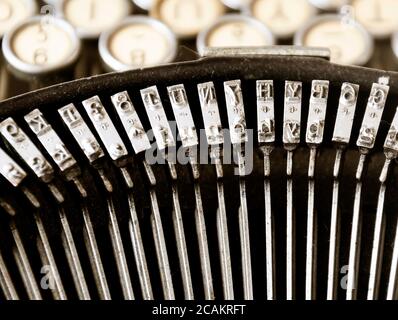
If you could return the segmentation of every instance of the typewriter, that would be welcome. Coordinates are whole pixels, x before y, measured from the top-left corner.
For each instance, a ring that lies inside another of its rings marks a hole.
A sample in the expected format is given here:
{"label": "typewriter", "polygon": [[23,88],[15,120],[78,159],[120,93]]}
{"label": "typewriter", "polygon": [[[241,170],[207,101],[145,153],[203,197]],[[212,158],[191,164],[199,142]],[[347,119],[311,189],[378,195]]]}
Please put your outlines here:
{"label": "typewriter", "polygon": [[205,0],[85,0],[42,1],[20,0],[0,0],[0,33],[2,44],[0,85],[0,300],[367,300],[396,300],[398,296],[398,203],[396,199],[398,143],[398,21],[398,2],[394,0]]}

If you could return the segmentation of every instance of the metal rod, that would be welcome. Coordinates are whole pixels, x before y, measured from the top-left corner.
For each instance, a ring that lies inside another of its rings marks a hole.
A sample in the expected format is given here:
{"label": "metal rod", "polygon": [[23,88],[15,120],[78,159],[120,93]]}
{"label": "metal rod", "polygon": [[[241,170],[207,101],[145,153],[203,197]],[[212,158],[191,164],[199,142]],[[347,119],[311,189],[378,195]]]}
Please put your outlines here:
{"label": "metal rod", "polygon": [[287,176],[287,188],[286,211],[286,277],[286,300],[295,300],[295,274],[296,270],[295,261],[295,216],[293,204],[293,182],[292,178],[293,162],[293,150],[287,150],[287,166],[286,170]]}
{"label": "metal rod", "polygon": [[73,280],[80,300],[90,300],[91,298],[81,264],[77,250],[72,233],[70,227],[69,222],[64,210],[61,207],[58,211],[58,213],[61,223],[63,231],[62,234],[62,241],[64,249],[66,253],[69,265],[72,272]]}
{"label": "metal rod", "polygon": [[[12,250],[12,251],[17,268],[20,275],[29,300],[35,300],[34,296],[33,295],[32,289],[26,274],[25,271],[25,270],[18,252],[16,248],[14,246]],[[37,300],[41,300],[43,299],[35,299]]]}
{"label": "metal rod", "polygon": [[293,206],[293,181],[290,176],[287,181],[287,213],[286,236],[286,298],[288,300],[295,300],[295,274],[296,270],[295,265],[295,216]]}
{"label": "metal rod", "polygon": [[333,300],[337,299],[337,288],[339,255],[340,241],[340,219],[338,203],[339,191],[339,182],[336,178],[333,183],[333,194],[332,199],[331,220],[330,228],[329,245],[328,275],[327,294],[327,300]]}
{"label": "metal rod", "polygon": [[162,284],[164,297],[167,300],[175,300],[174,290],[168,256],[162,223],[156,195],[155,191],[151,189],[150,194],[152,209],[151,223],[154,237],[155,241],[155,246],[159,265]]}
{"label": "metal rod", "polygon": [[84,230],[83,234],[86,247],[89,257],[93,273],[99,296],[101,300],[110,300],[111,297],[102,262],[96,239],[94,230],[90,216],[86,206],[83,205],[82,210],[83,217],[84,223]]}
{"label": "metal rod", "polygon": [[387,295],[386,299],[389,300],[393,300],[397,299],[398,293],[398,222],[396,226],[396,231],[393,249],[393,253],[391,261],[391,267],[390,271],[389,276],[387,291]]}
{"label": "metal rod", "polygon": [[267,300],[276,300],[275,283],[275,257],[274,234],[274,225],[272,213],[271,200],[271,187],[270,182],[267,177],[264,182],[265,200],[265,217],[266,255],[266,271],[267,293]]}
{"label": "metal rod", "polygon": [[0,286],[3,292],[5,299],[10,300],[19,300],[19,297],[17,292],[14,286],[13,281],[9,273],[2,254],[0,250]]}
{"label": "metal rod", "polygon": [[234,300],[234,292],[231,261],[228,227],[227,218],[225,205],[224,188],[223,181],[218,181],[217,184],[218,202],[219,206],[217,212],[217,230],[219,247],[221,264],[221,268],[223,288],[224,300]]}
{"label": "metal rod", "polygon": [[210,257],[208,243],[204,214],[203,209],[201,193],[199,184],[196,181],[194,184],[196,204],[195,217],[196,226],[197,234],[199,245],[201,264],[202,276],[204,285],[205,295],[205,300],[214,300],[215,298],[213,284],[212,274],[210,262]]}
{"label": "metal rod", "polygon": [[41,268],[40,273],[42,274],[40,282],[40,286],[42,290],[49,290],[50,288],[50,291],[54,300],[61,300],[60,296],[59,291],[56,284],[55,285],[54,277],[52,277],[53,271],[52,273],[52,268],[49,261],[47,256],[42,242],[40,238],[36,238],[36,244],[40,259],[43,267]]}
{"label": "metal rod", "polygon": [[362,220],[361,209],[361,200],[362,182],[357,180],[356,186],[354,203],[353,216],[352,226],[350,239],[349,260],[347,280],[347,284],[346,297],[347,300],[356,300],[357,296],[357,290],[358,274],[359,262],[361,239]]}
{"label": "metal rod", "polygon": [[315,183],[313,179],[308,180],[308,200],[307,223],[307,230],[306,253],[306,267],[305,290],[305,300],[312,300],[316,299],[316,271],[317,249],[316,219],[317,219],[315,210],[314,206],[315,190]]}
{"label": "metal rod", "polygon": [[383,253],[384,240],[385,232],[385,218],[383,213],[385,197],[386,188],[386,184],[381,184],[379,192],[377,208],[375,224],[374,229],[372,251],[369,277],[367,297],[368,300],[374,300],[378,299],[379,293],[379,289],[381,272],[381,268]]}
{"label": "metal rod", "polygon": [[176,235],[176,241],[181,273],[183,285],[184,293],[185,300],[193,300],[194,296],[191,275],[186,242],[185,238],[185,234],[183,222],[178,193],[177,187],[173,181],[172,187],[173,209],[173,222],[174,228]]}
{"label": "metal rod", "polygon": [[19,232],[14,223],[15,222],[10,222],[10,227],[16,247],[13,250],[14,256],[18,265],[19,265],[20,272],[24,281],[25,286],[27,290],[28,296],[30,300],[42,300],[42,296],[37,282],[34,276],[30,263],[20,236]]}
{"label": "metal rod", "polygon": [[144,300],[154,300],[152,289],[144,248],[138,219],[132,192],[129,192],[128,198],[130,214],[129,229],[133,249],[137,266],[138,273],[141,286],[142,296]]}
{"label": "metal rod", "polygon": [[37,239],[40,243],[38,247],[44,251],[41,254],[45,256],[47,263],[51,269],[51,277],[54,282],[55,288],[51,288],[51,292],[56,300],[67,300],[67,296],[59,273],[57,266],[50,244],[48,237],[46,232],[39,212],[35,212],[34,217],[39,234],[40,239]]}
{"label": "metal rod", "polygon": [[118,223],[113,201],[112,197],[110,195],[107,201],[109,217],[109,225],[108,225],[115,259],[118,271],[120,283],[122,288],[124,298],[127,300],[135,300],[131,281],[125,252]]}
{"label": "metal rod", "polygon": [[252,270],[251,259],[250,240],[249,225],[247,204],[246,195],[246,187],[244,179],[240,179],[239,185],[240,189],[240,203],[239,216],[240,234],[241,244],[242,266],[243,281],[244,291],[244,300],[253,300],[253,293]]}

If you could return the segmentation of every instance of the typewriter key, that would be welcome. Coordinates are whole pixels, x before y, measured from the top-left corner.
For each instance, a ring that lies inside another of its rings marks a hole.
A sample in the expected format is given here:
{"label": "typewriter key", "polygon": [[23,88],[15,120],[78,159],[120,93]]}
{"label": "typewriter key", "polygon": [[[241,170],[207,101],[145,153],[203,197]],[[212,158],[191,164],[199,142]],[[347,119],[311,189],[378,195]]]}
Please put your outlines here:
{"label": "typewriter key", "polygon": [[260,22],[253,18],[241,15],[231,15],[233,14],[223,16],[207,29],[203,30],[197,37],[197,48],[200,54],[203,54],[207,47],[239,47],[262,46],[274,45],[274,37],[270,30]]}
{"label": "typewriter key", "polygon": [[289,38],[293,37],[294,33],[309,21],[316,13],[316,9],[306,0],[298,0],[294,1],[282,0],[254,0],[251,5],[251,12],[253,16],[267,25],[277,38]]}
{"label": "typewriter key", "polygon": [[[0,41],[4,34],[13,28],[17,24],[34,15],[37,11],[36,1],[31,0],[0,0]],[[6,68],[3,65],[3,60],[4,59],[0,58],[0,100],[2,100],[6,97],[8,89],[8,77]]]}
{"label": "typewriter key", "polygon": [[63,0],[44,0],[44,2],[50,5],[58,6],[61,2]]}
{"label": "typewriter key", "polygon": [[112,28],[131,13],[131,2],[127,0],[63,0],[60,7],[62,16],[75,28],[79,36],[80,37],[86,39],[93,39],[98,38],[101,33]]}
{"label": "typewriter key", "polygon": [[138,6],[140,8],[149,11],[152,7],[155,1],[156,0],[132,0],[134,4]]}
{"label": "typewriter key", "polygon": [[17,24],[34,15],[37,11],[37,6],[35,1],[31,0],[0,0],[0,38],[8,31],[10,30]]}
{"label": "typewriter key", "polygon": [[222,0],[223,3],[228,7],[235,10],[243,10],[247,9],[253,0]]}
{"label": "typewriter key", "polygon": [[158,0],[154,5],[150,13],[151,16],[160,20],[167,24],[177,35],[180,38],[193,38],[202,30],[210,25],[225,13],[225,8],[219,0],[209,0],[205,1],[201,0]]}
{"label": "typewriter key", "polygon": [[177,41],[173,32],[164,24],[154,19],[144,16],[133,16],[125,20],[112,30],[101,34],[99,41],[99,50],[101,58],[107,69],[114,71],[118,71],[157,65],[171,62],[175,59],[177,51]]}
{"label": "typewriter key", "polygon": [[316,7],[322,10],[329,11],[334,11],[339,10],[342,6],[347,5],[349,1],[347,0],[309,0],[310,3]]}
{"label": "typewriter key", "polygon": [[364,27],[349,17],[345,17],[338,15],[322,15],[313,19],[296,34],[293,42],[298,45],[321,47],[328,47],[331,51],[331,62],[342,64],[365,65],[369,60],[373,53],[373,39]]}
{"label": "typewriter key", "polygon": [[394,0],[353,0],[351,4],[357,20],[376,38],[388,38],[394,31],[398,30],[398,22],[397,18],[398,12],[398,1]]}
{"label": "typewriter key", "polygon": [[72,26],[63,20],[57,18],[36,16],[24,22],[5,35],[3,40],[2,49],[6,60],[15,70],[18,74],[25,75],[33,75],[37,76],[56,71],[58,72],[71,66],[78,58],[80,51],[80,42]]}

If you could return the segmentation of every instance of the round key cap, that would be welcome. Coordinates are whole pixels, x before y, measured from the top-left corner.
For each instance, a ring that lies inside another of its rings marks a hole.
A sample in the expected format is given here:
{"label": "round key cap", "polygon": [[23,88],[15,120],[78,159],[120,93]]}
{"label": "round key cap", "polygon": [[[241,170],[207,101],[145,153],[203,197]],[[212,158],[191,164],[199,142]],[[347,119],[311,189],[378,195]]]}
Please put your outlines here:
{"label": "round key cap", "polygon": [[158,0],[154,5],[150,13],[151,16],[160,20],[167,24],[179,38],[190,38],[194,37],[202,30],[210,25],[225,13],[225,7],[220,0]]}
{"label": "round key cap", "polygon": [[197,48],[200,54],[203,54],[207,47],[239,47],[262,46],[274,45],[274,38],[272,33],[264,24],[253,18],[242,15],[232,14],[223,16],[207,29],[206,29],[199,34],[197,40]]}
{"label": "round key cap", "polygon": [[312,4],[316,7],[322,10],[331,11],[335,11],[339,10],[342,6],[347,5],[349,1],[347,0],[309,0],[311,4]]}
{"label": "round key cap", "polygon": [[157,65],[167,63],[174,60],[177,52],[177,41],[174,33],[164,24],[159,21],[149,17],[136,15],[128,18],[121,23],[112,30],[108,32],[101,34],[99,42],[99,50],[101,57],[107,68],[114,71],[118,71]]}
{"label": "round key cap", "polygon": [[235,10],[243,10],[247,9],[253,0],[222,0],[223,3],[228,7]]}
{"label": "round key cap", "polygon": [[151,9],[155,1],[156,0],[132,0],[132,2],[140,8],[149,11]]}
{"label": "round key cap", "polygon": [[28,18],[36,14],[37,10],[37,6],[35,0],[0,0],[0,40],[7,31],[11,30],[14,26]]}
{"label": "round key cap", "polygon": [[2,47],[5,59],[14,69],[23,74],[33,75],[37,75],[64,69],[74,63],[78,57],[80,52],[80,41],[75,32],[74,28],[64,20],[52,17],[37,16],[31,18],[20,24],[15,28],[4,36]]}
{"label": "round key cap", "polygon": [[297,0],[293,1],[289,0],[254,0],[251,5],[251,12],[253,16],[267,25],[277,38],[289,38],[293,36],[295,32],[308,22],[316,13],[316,9],[306,0]]}
{"label": "round key cap", "polygon": [[45,3],[56,6],[61,5],[59,4],[63,1],[61,0],[44,0]]}
{"label": "round key cap", "polygon": [[315,18],[299,31],[296,35],[294,41],[295,45],[300,45],[316,47],[328,47],[331,51],[331,61],[335,63],[344,64],[364,65],[368,62],[372,55],[374,46],[372,38],[363,26],[348,17],[346,18],[340,15],[322,15]]}
{"label": "round key cap", "polygon": [[390,37],[393,32],[398,30],[398,0],[353,0],[351,4],[357,20],[376,38],[385,38]]}
{"label": "round key cap", "polygon": [[79,36],[85,39],[93,39],[98,38],[101,33],[111,29],[131,13],[132,7],[131,1],[125,0],[63,0],[60,8],[64,19],[65,19],[75,27]]}

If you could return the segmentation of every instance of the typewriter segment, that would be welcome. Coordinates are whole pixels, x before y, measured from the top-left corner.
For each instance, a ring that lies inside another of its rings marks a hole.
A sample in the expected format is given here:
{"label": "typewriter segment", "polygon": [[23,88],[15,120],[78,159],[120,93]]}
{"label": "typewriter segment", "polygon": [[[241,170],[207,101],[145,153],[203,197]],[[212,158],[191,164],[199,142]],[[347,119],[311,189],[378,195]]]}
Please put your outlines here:
{"label": "typewriter segment", "polygon": [[0,0],[0,35],[2,51],[0,62],[0,300],[125,300],[149,301],[383,300],[398,300],[398,202],[396,198],[398,166],[398,61],[398,1],[392,0],[132,0],[62,0],[58,1]]}

